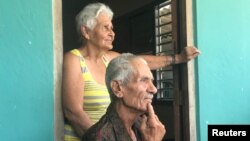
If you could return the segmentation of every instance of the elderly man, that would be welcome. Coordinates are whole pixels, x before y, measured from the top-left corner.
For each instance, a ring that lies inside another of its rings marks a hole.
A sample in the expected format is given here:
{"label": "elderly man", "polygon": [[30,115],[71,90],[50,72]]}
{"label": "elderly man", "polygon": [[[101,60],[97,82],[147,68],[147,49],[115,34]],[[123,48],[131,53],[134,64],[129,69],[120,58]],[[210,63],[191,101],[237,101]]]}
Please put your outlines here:
{"label": "elderly man", "polygon": [[145,60],[137,56],[133,55],[129,53],[126,53],[112,60],[109,64],[107,68],[105,81],[111,98],[111,103],[108,108],[106,114],[84,134],[81,141],[161,141],[166,131],[164,125],[160,122],[158,118],[155,114],[153,108],[151,104],[152,102],[153,96],[157,91],[156,87],[153,84],[153,76]]}

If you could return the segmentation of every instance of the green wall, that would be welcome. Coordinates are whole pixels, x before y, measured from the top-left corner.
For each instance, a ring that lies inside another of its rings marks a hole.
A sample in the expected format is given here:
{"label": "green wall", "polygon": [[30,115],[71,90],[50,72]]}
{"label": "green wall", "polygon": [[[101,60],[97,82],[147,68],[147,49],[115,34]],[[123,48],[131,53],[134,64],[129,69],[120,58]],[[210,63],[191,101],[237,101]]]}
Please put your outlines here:
{"label": "green wall", "polygon": [[52,23],[52,4],[51,0],[1,0],[0,3],[0,141],[50,141],[54,140],[54,132],[53,89],[53,56]]}
{"label": "green wall", "polygon": [[196,71],[197,81],[197,111],[198,141],[207,141],[207,124],[250,124],[250,87],[249,83],[250,79],[250,31],[250,0],[244,0],[231,1],[225,0],[194,0],[194,13],[195,11],[194,20],[195,26],[196,44],[202,53],[198,58]]}

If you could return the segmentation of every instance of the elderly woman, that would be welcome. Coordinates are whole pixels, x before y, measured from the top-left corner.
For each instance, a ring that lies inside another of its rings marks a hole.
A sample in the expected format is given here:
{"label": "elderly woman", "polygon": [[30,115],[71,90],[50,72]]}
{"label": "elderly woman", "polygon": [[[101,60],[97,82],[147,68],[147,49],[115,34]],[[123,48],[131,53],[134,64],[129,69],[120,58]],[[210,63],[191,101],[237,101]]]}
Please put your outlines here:
{"label": "elderly woman", "polygon": [[[113,48],[112,43],[114,40],[115,34],[113,30],[112,20],[113,14],[112,10],[106,5],[101,3],[91,3],[84,8],[76,17],[77,23],[77,28],[82,44],[78,49],[74,49],[65,54],[63,65],[63,107],[65,119],[65,135],[64,137],[66,141],[78,140],[83,135],[85,131],[101,118],[101,116],[105,114],[107,108],[110,102],[109,95],[105,83],[105,77],[106,67],[110,60],[120,55],[120,54],[110,50]],[[186,62],[194,58],[199,55],[199,51],[193,47],[186,47],[181,53],[174,56],[152,56],[148,55],[142,56],[147,62],[150,68],[151,69],[155,69],[170,65]]]}

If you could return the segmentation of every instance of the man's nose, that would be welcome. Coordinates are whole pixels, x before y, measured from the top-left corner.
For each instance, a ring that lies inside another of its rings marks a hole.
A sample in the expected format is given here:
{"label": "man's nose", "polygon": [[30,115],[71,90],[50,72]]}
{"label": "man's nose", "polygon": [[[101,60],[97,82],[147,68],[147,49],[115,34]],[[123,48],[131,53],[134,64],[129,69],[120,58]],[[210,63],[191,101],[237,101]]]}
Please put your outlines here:
{"label": "man's nose", "polygon": [[157,89],[154,85],[153,82],[150,82],[149,87],[149,89],[152,94],[156,94],[157,93]]}

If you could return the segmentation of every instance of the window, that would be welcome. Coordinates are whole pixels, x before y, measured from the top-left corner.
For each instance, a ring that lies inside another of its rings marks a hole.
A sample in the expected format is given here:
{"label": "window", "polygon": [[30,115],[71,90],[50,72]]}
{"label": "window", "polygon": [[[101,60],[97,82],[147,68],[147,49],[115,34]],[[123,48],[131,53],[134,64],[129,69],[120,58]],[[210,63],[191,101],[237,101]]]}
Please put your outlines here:
{"label": "window", "polygon": [[[174,54],[175,50],[174,51],[173,32],[172,24],[173,26],[172,17],[172,11],[171,0],[168,0],[160,4],[155,7],[155,25],[156,51],[156,55],[161,55],[166,54],[171,55],[169,54]],[[170,67],[166,67],[156,70],[156,80],[158,92],[157,96],[157,100],[164,101],[173,101],[174,97],[174,90],[173,83],[174,85],[173,70],[173,66],[168,66]]]}

